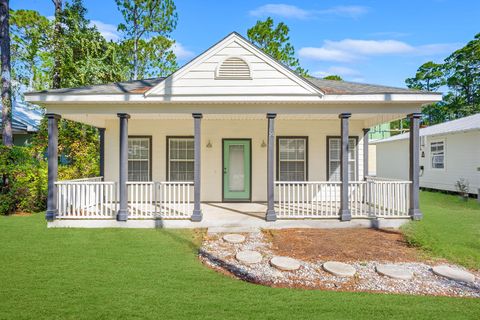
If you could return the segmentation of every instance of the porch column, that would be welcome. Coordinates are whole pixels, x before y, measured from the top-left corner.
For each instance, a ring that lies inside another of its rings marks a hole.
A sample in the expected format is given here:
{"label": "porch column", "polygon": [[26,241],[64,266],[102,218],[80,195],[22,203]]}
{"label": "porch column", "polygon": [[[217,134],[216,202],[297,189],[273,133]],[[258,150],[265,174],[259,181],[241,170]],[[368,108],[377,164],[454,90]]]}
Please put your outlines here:
{"label": "porch column", "polygon": [[369,152],[368,154],[369,146],[369,134],[370,128],[364,128],[363,131],[363,176],[365,181],[369,173]]}
{"label": "porch column", "polygon": [[276,221],[277,219],[276,213],[274,209],[274,149],[275,137],[274,122],[276,117],[276,113],[267,113],[268,125],[268,132],[267,155],[267,203],[266,221]]}
{"label": "porch column", "polygon": [[58,174],[58,122],[61,117],[60,115],[51,113],[47,113],[46,116],[48,120],[48,188],[46,220],[51,221],[55,220],[58,212],[57,203],[57,190],[55,184]]}
{"label": "porch column", "polygon": [[342,221],[347,221],[351,220],[351,213],[349,209],[348,188],[349,184],[348,165],[348,157],[349,123],[349,118],[351,117],[351,113],[342,113],[338,116],[341,120],[341,155],[340,153],[341,160],[340,171],[341,175],[340,210],[340,217]]}
{"label": "porch column", "polygon": [[202,220],[201,201],[201,120],[204,116],[200,113],[193,113],[192,115],[194,119],[194,209],[191,217],[191,221],[198,222]]}
{"label": "porch column", "polygon": [[104,178],[105,160],[105,128],[98,128],[99,132],[99,158],[100,172],[100,176]]}
{"label": "porch column", "polygon": [[126,113],[118,113],[117,116],[119,117],[120,125],[120,129],[119,136],[120,140],[119,167],[119,208],[117,214],[117,221],[127,221],[128,217],[128,197],[127,184],[128,174],[128,120],[130,117],[130,115]]}
{"label": "porch column", "polygon": [[422,214],[419,208],[419,159],[420,148],[419,143],[419,130],[421,115],[421,113],[414,113],[407,115],[410,120],[409,143],[409,178],[411,182],[410,187],[410,197],[409,214],[413,220],[418,220],[422,219]]}

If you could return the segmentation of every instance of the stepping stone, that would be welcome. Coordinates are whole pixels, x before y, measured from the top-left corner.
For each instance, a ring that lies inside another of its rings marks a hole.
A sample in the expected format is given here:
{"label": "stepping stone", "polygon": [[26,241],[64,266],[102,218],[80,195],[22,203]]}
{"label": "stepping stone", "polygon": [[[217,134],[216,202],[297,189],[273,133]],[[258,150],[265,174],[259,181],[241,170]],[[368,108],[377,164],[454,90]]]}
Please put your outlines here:
{"label": "stepping stone", "polygon": [[445,265],[439,265],[441,266],[436,266],[432,268],[433,273],[440,276],[453,280],[458,281],[469,283],[473,283],[475,281],[475,277],[472,273]]}
{"label": "stepping stone", "polygon": [[404,267],[398,265],[390,264],[384,264],[382,265],[377,265],[376,268],[376,272],[380,274],[381,275],[389,277],[394,279],[405,280],[409,280],[413,278],[413,272]]}
{"label": "stepping stone", "polygon": [[271,258],[270,263],[271,265],[276,268],[283,271],[292,271],[296,270],[300,268],[300,262],[297,260],[289,257],[285,257],[278,256]]}
{"label": "stepping stone", "polygon": [[241,251],[236,254],[236,259],[241,262],[247,264],[253,264],[260,263],[262,260],[262,256],[259,252],[255,251],[245,250],[247,251]]}
{"label": "stepping stone", "polygon": [[223,240],[229,243],[233,243],[236,244],[241,243],[245,241],[245,236],[244,236],[240,234],[228,234],[223,236]]}
{"label": "stepping stone", "polygon": [[351,277],[355,275],[356,271],[356,269],[352,266],[348,264],[340,262],[332,261],[328,261],[323,264],[323,269],[328,272],[336,276],[343,277]]}

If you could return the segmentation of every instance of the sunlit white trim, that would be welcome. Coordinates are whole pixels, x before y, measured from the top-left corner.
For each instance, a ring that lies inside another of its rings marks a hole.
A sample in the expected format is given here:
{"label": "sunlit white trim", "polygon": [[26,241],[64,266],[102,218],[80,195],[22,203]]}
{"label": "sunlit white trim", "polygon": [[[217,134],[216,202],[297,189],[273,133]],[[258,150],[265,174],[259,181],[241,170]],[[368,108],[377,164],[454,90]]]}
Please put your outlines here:
{"label": "sunlit white trim", "polygon": [[146,97],[141,94],[107,94],[85,95],[76,95],[34,94],[29,95],[25,95],[25,101],[38,104],[55,103],[83,103],[87,102],[102,103],[162,103],[185,102],[238,102],[242,103],[263,102],[277,102],[302,103],[306,102],[331,103],[355,103],[416,102],[423,104],[441,101],[441,95],[433,94],[371,94],[365,95],[361,94],[349,95],[326,95],[322,96],[305,94],[289,94],[285,95],[279,94],[272,94],[266,95],[260,94],[238,95],[231,94],[219,95],[184,95],[162,96],[150,96]]}

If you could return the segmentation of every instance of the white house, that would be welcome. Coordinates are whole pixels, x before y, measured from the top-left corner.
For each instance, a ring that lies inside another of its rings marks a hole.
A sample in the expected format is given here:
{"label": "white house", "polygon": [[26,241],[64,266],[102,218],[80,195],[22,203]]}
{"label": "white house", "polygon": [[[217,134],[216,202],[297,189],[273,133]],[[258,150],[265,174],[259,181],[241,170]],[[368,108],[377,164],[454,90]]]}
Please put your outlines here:
{"label": "white house", "polygon": [[[457,181],[464,179],[469,183],[469,193],[478,195],[480,186],[480,114],[470,116],[420,129],[420,187],[449,191],[457,191],[455,186]],[[402,134],[388,138],[372,142],[376,147],[377,153],[377,174],[383,177],[399,179],[407,179],[409,175],[408,170],[408,138],[409,134]]]}
{"label": "white house", "polygon": [[[368,143],[368,128],[381,123],[410,116],[413,120],[412,141],[417,144],[420,106],[442,99],[439,94],[400,88],[301,77],[270,57],[238,34],[232,33],[168,77],[84,87],[33,92],[26,95],[26,99],[47,109],[50,128],[49,163],[49,198],[47,216],[50,225],[61,226],[208,226],[234,213],[261,213],[262,219],[254,218],[269,226],[295,226],[306,220],[350,221],[342,225],[350,225],[354,219],[367,224],[380,217],[400,219],[419,218],[417,180],[387,181],[365,179],[369,154],[362,151]],[[101,128],[102,152],[102,177],[73,181],[57,181],[57,121],[61,117]],[[411,167],[418,167],[418,154],[412,154]]]}

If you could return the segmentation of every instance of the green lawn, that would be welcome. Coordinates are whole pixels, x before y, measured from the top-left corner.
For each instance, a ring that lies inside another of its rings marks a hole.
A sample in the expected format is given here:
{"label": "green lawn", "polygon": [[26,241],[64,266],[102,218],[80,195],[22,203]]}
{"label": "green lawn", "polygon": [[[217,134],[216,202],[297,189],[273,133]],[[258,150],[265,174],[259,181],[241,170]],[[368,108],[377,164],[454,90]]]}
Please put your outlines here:
{"label": "green lawn", "polygon": [[[137,318],[168,319],[174,318],[193,319],[352,319],[477,319],[480,312],[480,299],[468,299],[437,297],[336,292],[308,291],[262,287],[229,278],[203,267],[195,257],[199,238],[189,231],[107,229],[103,230],[81,229],[46,229],[42,214],[26,217],[0,217],[0,319],[133,319]],[[426,212],[425,226],[433,218],[434,212]],[[423,194],[422,200],[437,197]],[[424,206],[425,211],[430,210],[431,206]]]}
{"label": "green lawn", "polygon": [[480,206],[476,199],[471,199],[467,202],[463,201],[457,196],[431,192],[421,192],[421,209],[424,214],[424,219],[419,222],[412,222],[403,229],[409,242],[422,248],[429,255],[435,257],[445,258],[453,262],[459,263],[469,268],[480,269]]}

